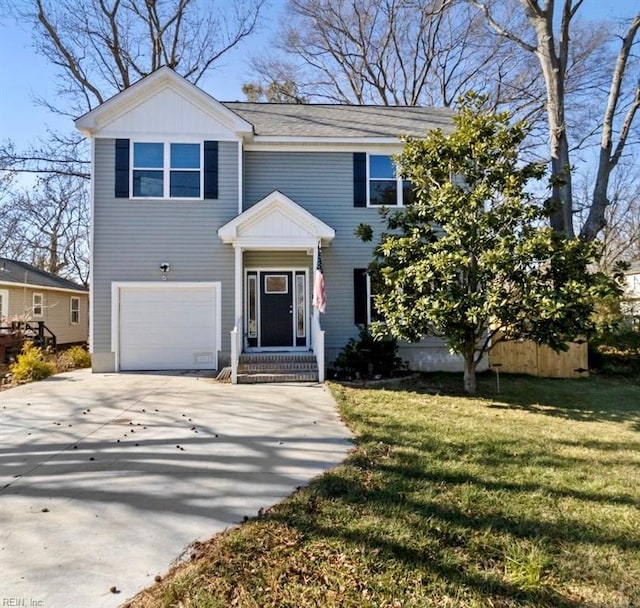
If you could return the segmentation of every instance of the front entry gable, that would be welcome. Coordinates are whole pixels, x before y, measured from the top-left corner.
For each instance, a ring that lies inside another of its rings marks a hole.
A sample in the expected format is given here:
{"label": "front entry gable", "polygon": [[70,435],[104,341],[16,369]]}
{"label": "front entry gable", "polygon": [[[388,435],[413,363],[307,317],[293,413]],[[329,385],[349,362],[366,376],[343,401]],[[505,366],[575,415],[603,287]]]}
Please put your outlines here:
{"label": "front entry gable", "polygon": [[263,199],[219,229],[218,233],[223,242],[237,245],[244,249],[272,249],[313,248],[320,244],[326,247],[335,236],[334,230],[285,195],[278,191],[274,191]]}

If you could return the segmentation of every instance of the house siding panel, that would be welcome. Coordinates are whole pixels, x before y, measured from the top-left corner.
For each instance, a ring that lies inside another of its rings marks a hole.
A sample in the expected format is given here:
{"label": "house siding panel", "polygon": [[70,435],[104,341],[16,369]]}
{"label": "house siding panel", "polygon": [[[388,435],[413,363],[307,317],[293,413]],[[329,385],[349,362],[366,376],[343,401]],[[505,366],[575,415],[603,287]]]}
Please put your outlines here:
{"label": "house siding panel", "polygon": [[297,268],[311,268],[313,258],[304,251],[248,251],[244,253],[244,268],[268,268],[275,269],[296,267]]}
{"label": "house siding panel", "polygon": [[92,346],[94,353],[111,353],[111,282],[144,281],[157,281],[161,279],[160,264],[165,261],[172,266],[167,276],[167,281],[220,281],[222,305],[222,360],[230,348],[229,329],[233,328],[234,274],[234,256],[232,248],[223,244],[217,235],[217,228],[237,215],[238,197],[238,146],[236,142],[219,142],[219,184],[218,199],[193,201],[177,200],[157,200],[149,201],[114,198],[115,157],[115,140],[97,138],[95,142],[93,274],[93,294],[94,316]]}

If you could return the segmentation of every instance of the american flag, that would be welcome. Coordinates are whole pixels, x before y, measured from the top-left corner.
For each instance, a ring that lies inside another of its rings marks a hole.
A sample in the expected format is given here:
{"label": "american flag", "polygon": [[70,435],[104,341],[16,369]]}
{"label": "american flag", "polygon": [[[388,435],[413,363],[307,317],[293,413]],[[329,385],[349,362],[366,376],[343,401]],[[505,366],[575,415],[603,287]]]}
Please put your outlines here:
{"label": "american flag", "polygon": [[314,282],[314,289],[313,304],[321,313],[325,313],[326,307],[326,296],[323,270],[321,254],[321,248],[318,248],[317,264],[316,266]]}

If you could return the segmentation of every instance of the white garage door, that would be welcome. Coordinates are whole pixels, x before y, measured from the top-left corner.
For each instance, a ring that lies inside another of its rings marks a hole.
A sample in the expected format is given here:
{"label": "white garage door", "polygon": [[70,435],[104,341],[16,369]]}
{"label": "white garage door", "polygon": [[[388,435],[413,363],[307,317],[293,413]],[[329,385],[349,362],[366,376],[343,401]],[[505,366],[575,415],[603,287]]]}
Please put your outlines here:
{"label": "white garage door", "polygon": [[119,287],[119,368],[126,370],[217,369],[217,293],[215,287],[208,285],[201,286],[166,285]]}

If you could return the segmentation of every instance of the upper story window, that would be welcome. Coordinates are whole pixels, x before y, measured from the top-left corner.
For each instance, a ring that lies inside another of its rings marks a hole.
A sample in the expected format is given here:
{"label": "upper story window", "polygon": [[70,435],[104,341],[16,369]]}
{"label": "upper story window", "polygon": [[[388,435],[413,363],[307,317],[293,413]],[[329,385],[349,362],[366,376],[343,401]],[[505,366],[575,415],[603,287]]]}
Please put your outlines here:
{"label": "upper story window", "polygon": [[368,204],[371,206],[400,206],[412,204],[414,198],[413,188],[408,180],[403,180],[396,175],[395,165],[390,155],[375,155],[371,154],[368,158],[368,181],[369,185],[368,192]]}
{"label": "upper story window", "polygon": [[197,143],[133,142],[132,182],[133,197],[144,198],[201,198],[202,186],[202,152],[201,145]]}

